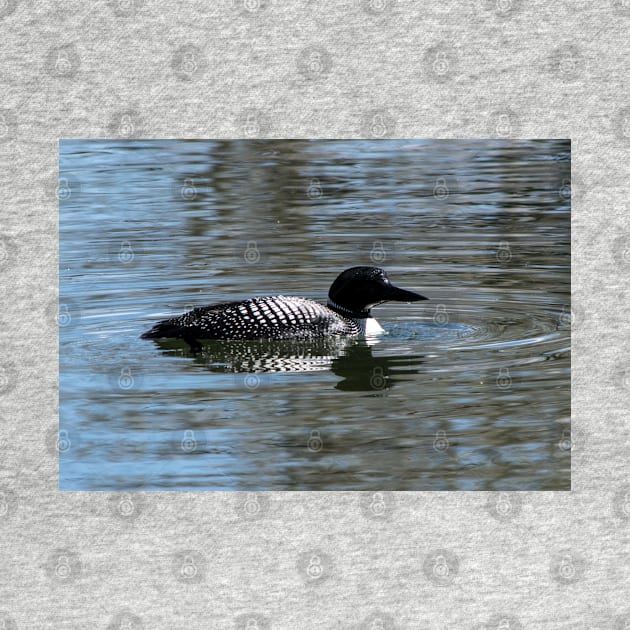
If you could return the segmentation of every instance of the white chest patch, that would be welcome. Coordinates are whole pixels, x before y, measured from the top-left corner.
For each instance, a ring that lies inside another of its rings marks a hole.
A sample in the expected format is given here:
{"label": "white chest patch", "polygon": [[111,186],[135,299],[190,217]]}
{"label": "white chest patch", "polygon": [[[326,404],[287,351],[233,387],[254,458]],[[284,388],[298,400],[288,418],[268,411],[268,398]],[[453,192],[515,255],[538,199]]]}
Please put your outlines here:
{"label": "white chest patch", "polygon": [[368,336],[372,336],[381,334],[385,332],[383,328],[379,324],[375,318],[369,318],[358,320],[361,327],[361,334]]}

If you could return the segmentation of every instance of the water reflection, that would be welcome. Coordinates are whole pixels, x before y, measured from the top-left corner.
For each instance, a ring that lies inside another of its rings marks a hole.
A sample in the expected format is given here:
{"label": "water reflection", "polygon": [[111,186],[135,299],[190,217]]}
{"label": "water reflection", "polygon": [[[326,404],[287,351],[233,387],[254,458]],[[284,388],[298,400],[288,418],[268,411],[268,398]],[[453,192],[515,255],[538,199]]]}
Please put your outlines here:
{"label": "water reflection", "polygon": [[[383,356],[373,357],[373,349],[381,340],[374,338],[334,338],[332,339],[265,341],[205,341],[201,352],[191,351],[185,342],[173,340],[158,340],[154,342],[166,355],[188,357],[197,365],[212,372],[227,373],[261,374],[283,372],[295,372],[330,371],[339,378],[334,388],[343,391],[379,391],[392,388],[398,380],[403,380],[406,375],[416,373],[423,360],[418,356],[395,357]],[[259,381],[253,377],[250,381],[255,387]]]}
{"label": "water reflection", "polygon": [[[374,391],[378,392],[391,389],[395,384],[396,380],[401,378],[401,371],[394,373],[392,368],[398,363],[395,357],[382,356],[373,356],[372,348],[364,342],[357,342],[348,347],[343,356],[339,357],[333,361],[332,372],[341,379],[336,383],[335,388],[342,391]],[[422,361],[417,357],[408,357],[408,362],[418,365]]]}
{"label": "water reflection", "polygon": [[226,373],[312,372],[330,369],[336,357],[343,353],[346,347],[353,340],[340,338],[330,339],[263,341],[204,341],[200,352],[191,351],[185,343],[171,340],[159,340],[155,342],[158,347],[167,353],[190,357],[196,365],[202,366],[213,372]]}

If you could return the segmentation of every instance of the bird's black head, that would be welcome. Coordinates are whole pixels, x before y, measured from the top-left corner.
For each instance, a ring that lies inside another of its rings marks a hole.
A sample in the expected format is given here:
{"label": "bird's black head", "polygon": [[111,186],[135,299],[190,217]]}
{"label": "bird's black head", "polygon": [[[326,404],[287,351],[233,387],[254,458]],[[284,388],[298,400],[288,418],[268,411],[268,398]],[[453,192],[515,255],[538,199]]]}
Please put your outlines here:
{"label": "bird's black head", "polygon": [[368,317],[370,308],[387,301],[394,301],[409,302],[429,299],[421,295],[393,286],[384,270],[376,267],[361,266],[347,269],[338,276],[330,288],[328,295],[333,307],[338,306],[357,315]]}

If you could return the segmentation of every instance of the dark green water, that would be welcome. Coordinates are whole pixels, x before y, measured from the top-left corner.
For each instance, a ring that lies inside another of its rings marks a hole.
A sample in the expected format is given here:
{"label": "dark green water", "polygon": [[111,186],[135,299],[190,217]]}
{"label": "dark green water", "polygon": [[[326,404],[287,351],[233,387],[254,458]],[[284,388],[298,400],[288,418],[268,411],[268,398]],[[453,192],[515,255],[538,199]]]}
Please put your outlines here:
{"label": "dark green water", "polygon": [[[63,141],[60,146],[60,488],[70,490],[177,489],[210,490],[570,490],[570,147],[566,141]],[[324,301],[330,283],[342,269],[363,263],[384,267],[395,285],[425,294],[431,301],[380,306],[372,311],[387,333],[375,343],[357,340],[339,343],[212,343],[197,357],[177,342],[155,343],[137,338],[155,322],[197,306],[267,294],[299,295]]]}

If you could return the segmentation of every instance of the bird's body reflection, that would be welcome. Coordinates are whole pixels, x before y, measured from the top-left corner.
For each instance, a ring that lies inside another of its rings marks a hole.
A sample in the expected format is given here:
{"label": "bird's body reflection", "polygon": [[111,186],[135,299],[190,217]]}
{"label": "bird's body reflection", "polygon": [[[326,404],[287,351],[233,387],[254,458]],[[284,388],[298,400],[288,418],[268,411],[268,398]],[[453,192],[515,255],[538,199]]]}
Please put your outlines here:
{"label": "bird's body reflection", "polygon": [[[189,350],[182,341],[170,340],[158,341],[157,345],[165,352],[180,354],[190,358],[197,364],[212,372],[223,373],[248,373],[253,374],[329,371],[341,378],[334,388],[344,391],[376,391],[390,389],[393,385],[393,373],[399,378],[408,370],[399,370],[401,358],[396,356],[374,356],[373,350],[376,345],[382,342],[382,338],[333,338],[309,340],[257,341],[205,341],[201,352]],[[414,356],[410,366],[415,373],[422,360]],[[394,363],[398,368],[393,370]]]}
{"label": "bird's body reflection", "polygon": [[202,365],[215,372],[234,373],[304,372],[330,370],[334,361],[344,354],[348,347],[353,345],[359,340],[335,337],[331,338],[311,340],[287,340],[279,341],[257,340],[226,341],[216,340],[204,342],[201,353],[183,350],[184,344],[177,341],[158,342],[161,349],[167,351],[176,350],[193,359],[195,363]]}

